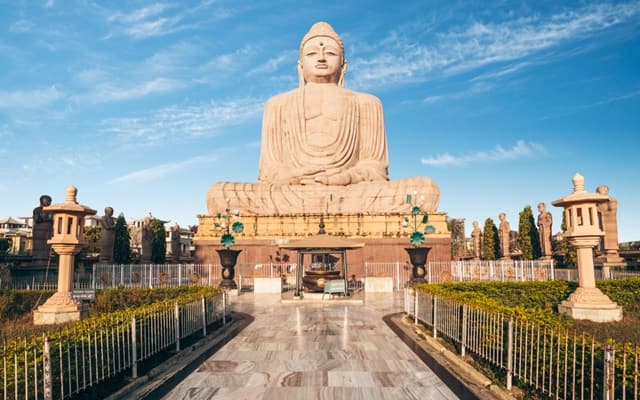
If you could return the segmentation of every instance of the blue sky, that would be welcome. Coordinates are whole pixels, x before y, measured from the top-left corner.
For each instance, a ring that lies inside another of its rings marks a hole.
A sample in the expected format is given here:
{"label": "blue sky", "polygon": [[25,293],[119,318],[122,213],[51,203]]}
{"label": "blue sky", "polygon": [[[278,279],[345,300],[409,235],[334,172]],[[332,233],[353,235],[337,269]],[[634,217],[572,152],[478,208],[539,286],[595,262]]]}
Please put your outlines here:
{"label": "blue sky", "polygon": [[620,241],[640,240],[638,165],[640,145],[640,1],[601,2],[571,1],[420,1],[391,3],[384,1],[177,1],[173,2],[15,1],[0,1],[0,217],[30,215],[41,194],[51,194],[54,203],[63,201],[66,186],[77,185],[79,201],[100,211],[108,205],[129,219],[152,215],[186,226],[197,223],[196,215],[206,213],[205,192],[217,180],[252,182],[257,180],[262,107],[267,98],[297,86],[296,59],[300,40],[314,22],[326,19],[343,38],[349,65],[345,86],[377,95],[384,104],[391,179],[429,175],[439,184],[442,193],[439,209],[453,217],[466,219],[468,236],[473,220],[495,219],[503,211],[514,228],[523,206],[546,202],[554,215],[554,233],[560,229],[561,212],[548,203],[571,192],[571,178],[577,171],[585,176],[587,190],[606,183],[619,202]]}

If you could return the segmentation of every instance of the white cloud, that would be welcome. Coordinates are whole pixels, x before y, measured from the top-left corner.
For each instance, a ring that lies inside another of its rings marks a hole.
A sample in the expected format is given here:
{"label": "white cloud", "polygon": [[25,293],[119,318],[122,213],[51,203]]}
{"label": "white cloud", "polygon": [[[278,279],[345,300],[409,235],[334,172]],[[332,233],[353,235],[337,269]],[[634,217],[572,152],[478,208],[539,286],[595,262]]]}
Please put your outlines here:
{"label": "white cloud", "polygon": [[54,86],[46,89],[34,90],[2,91],[0,91],[0,109],[36,108],[45,106],[63,97],[63,94]]}
{"label": "white cloud", "polygon": [[297,55],[297,51],[288,51],[290,52],[285,52],[274,58],[269,59],[264,63],[254,68],[248,72],[248,75],[268,74],[278,70],[282,65],[295,65]]}
{"label": "white cloud", "polygon": [[428,104],[432,104],[447,100],[458,100],[462,99],[482,93],[486,92],[490,90],[494,87],[493,83],[482,81],[478,82],[474,82],[471,86],[464,90],[456,92],[449,93],[441,95],[432,95],[427,97],[423,99],[423,103]]}
{"label": "white cloud", "polygon": [[146,116],[135,118],[122,118],[103,121],[103,131],[115,134],[118,140],[129,145],[151,145],[199,137],[213,136],[219,133],[220,129],[227,126],[233,126],[258,117],[262,111],[263,101],[251,98],[244,98],[221,102],[215,102],[207,105],[173,106],[158,110]]}
{"label": "white cloud", "polygon": [[160,3],[155,3],[145,7],[141,8],[128,13],[123,13],[119,12],[113,13],[107,17],[107,21],[114,26],[125,35],[130,36],[136,39],[142,39],[157,36],[161,36],[176,32],[186,27],[179,25],[183,18],[178,15],[167,15],[166,11],[171,8],[168,4]]}
{"label": "white cloud", "polygon": [[438,167],[459,166],[470,164],[485,162],[493,162],[526,158],[535,158],[547,154],[547,151],[543,145],[532,142],[527,142],[520,140],[511,148],[505,148],[498,144],[492,151],[479,151],[474,153],[458,155],[455,156],[448,153],[441,154],[434,157],[423,158],[421,162],[426,165]]}
{"label": "white cloud", "polygon": [[24,33],[30,31],[33,27],[34,25],[32,21],[22,19],[24,20],[19,20],[13,23],[10,27],[10,31],[14,33]]}
{"label": "white cloud", "polygon": [[101,84],[97,86],[95,91],[87,96],[95,103],[103,103],[125,101],[144,97],[153,94],[170,92],[183,87],[183,84],[174,80],[162,78],[158,78],[152,80],[140,83],[134,86],[116,86],[109,84]]}
{"label": "white cloud", "polygon": [[51,8],[55,6],[55,0],[47,0],[45,3],[44,7],[47,8]]}
{"label": "white cloud", "polygon": [[611,96],[594,102],[585,104],[568,107],[562,111],[551,115],[546,115],[541,117],[540,120],[546,120],[556,118],[564,116],[569,115],[578,111],[607,105],[612,103],[616,103],[621,101],[625,101],[640,96],[640,89],[635,89],[633,91],[618,95]]}
{"label": "white cloud", "polygon": [[165,176],[171,173],[193,165],[208,162],[215,161],[216,157],[215,155],[211,155],[207,156],[198,156],[185,160],[172,163],[168,163],[140,170],[113,179],[108,183],[120,183],[143,182],[154,180]]}
{"label": "white cloud", "polygon": [[[393,31],[378,47],[378,54],[373,57],[364,57],[353,60],[354,79],[356,86],[376,86],[395,83],[407,83],[462,73],[482,67],[512,61],[525,62],[526,57],[587,37],[595,35],[613,26],[632,21],[640,15],[640,1],[622,4],[594,4],[575,10],[561,12],[550,16],[538,15],[493,23],[475,22],[463,29],[439,35],[433,44],[428,46],[414,40],[414,32],[403,35]],[[501,74],[516,72],[506,68]],[[516,64],[515,67],[522,68],[527,64]]]}

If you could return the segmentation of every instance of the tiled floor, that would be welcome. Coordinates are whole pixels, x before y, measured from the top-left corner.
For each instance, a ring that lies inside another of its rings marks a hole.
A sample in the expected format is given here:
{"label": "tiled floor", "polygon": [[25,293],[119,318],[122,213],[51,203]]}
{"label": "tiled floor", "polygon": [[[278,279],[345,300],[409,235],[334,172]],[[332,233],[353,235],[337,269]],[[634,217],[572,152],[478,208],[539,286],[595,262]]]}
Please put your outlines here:
{"label": "tiled floor", "polygon": [[364,305],[332,304],[328,302],[320,304],[280,304],[280,296],[244,294],[235,299],[234,309],[253,315],[256,320],[199,367],[167,395],[165,399],[359,399],[366,400],[389,399],[458,399],[445,384],[415,356],[412,351],[383,323],[382,315],[401,311],[401,297],[391,295],[366,296]]}

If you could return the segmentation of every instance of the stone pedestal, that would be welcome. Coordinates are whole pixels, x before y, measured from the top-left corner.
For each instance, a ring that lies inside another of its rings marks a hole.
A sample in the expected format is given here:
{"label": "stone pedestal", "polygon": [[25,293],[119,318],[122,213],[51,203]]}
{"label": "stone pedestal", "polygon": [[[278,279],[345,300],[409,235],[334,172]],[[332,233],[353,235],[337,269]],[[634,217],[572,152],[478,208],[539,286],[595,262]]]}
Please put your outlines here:
{"label": "stone pedestal", "polygon": [[612,301],[596,287],[593,254],[593,248],[599,244],[603,233],[598,224],[597,204],[604,201],[608,198],[600,194],[587,193],[584,188],[584,178],[577,173],[573,179],[574,190],[571,194],[555,201],[551,204],[565,208],[565,219],[567,223],[567,229],[565,235],[576,250],[579,286],[568,298],[559,304],[559,312],[575,319],[580,319],[598,322],[605,322],[620,321],[622,317],[622,308]]}
{"label": "stone pedestal", "polygon": [[254,293],[282,293],[282,278],[278,277],[274,278],[263,278],[256,277],[254,280]]}
{"label": "stone pedestal", "polygon": [[44,211],[53,213],[53,237],[47,242],[59,256],[58,265],[58,287],[56,293],[34,312],[33,319],[35,325],[60,324],[79,320],[88,314],[88,310],[79,302],[74,300],[71,295],[73,284],[74,260],[75,256],[86,244],[84,237],[84,217],[88,215],[95,215],[96,211],[78,203],[76,199],[77,190],[73,185],[66,189],[66,199],[64,203],[44,207]]}
{"label": "stone pedestal", "polygon": [[365,277],[365,293],[389,293],[393,292],[393,279],[390,277]]}
{"label": "stone pedestal", "polygon": [[597,288],[578,288],[569,297],[569,298],[561,302],[558,307],[560,313],[571,317],[574,319],[585,320],[589,320],[597,322],[610,322],[622,320],[623,315],[622,308],[612,301]]}
{"label": "stone pedestal", "polygon": [[89,307],[71,298],[71,293],[57,292],[35,311],[34,310],[33,317],[34,325],[39,325],[62,324],[80,320],[88,315]]}

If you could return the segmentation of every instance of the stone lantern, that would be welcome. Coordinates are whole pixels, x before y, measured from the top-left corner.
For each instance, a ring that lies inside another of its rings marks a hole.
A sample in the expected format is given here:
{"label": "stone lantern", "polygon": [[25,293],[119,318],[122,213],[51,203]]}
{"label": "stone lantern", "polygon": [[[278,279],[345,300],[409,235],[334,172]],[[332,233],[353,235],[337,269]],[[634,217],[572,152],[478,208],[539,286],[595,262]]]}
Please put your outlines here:
{"label": "stone lantern", "polygon": [[34,312],[34,325],[57,324],[80,320],[89,311],[79,302],[72,298],[74,262],[75,256],[87,243],[84,237],[84,218],[88,215],[95,215],[96,211],[88,207],[78,204],[76,197],[78,189],[71,185],[66,191],[66,198],[64,203],[51,205],[43,209],[53,215],[53,237],[47,242],[59,256],[58,279],[58,291]]}
{"label": "stone lantern", "polygon": [[555,206],[564,208],[564,214],[567,227],[564,235],[569,239],[571,245],[576,248],[579,286],[568,298],[559,304],[559,312],[575,319],[581,319],[601,322],[620,321],[622,317],[622,308],[612,301],[596,287],[593,254],[593,248],[597,246],[604,233],[599,226],[597,204],[608,200],[607,196],[585,191],[584,184],[584,177],[577,173],[573,178],[574,192],[551,203]]}

